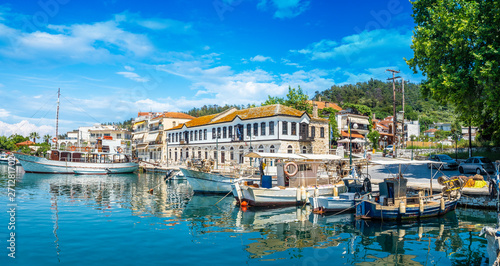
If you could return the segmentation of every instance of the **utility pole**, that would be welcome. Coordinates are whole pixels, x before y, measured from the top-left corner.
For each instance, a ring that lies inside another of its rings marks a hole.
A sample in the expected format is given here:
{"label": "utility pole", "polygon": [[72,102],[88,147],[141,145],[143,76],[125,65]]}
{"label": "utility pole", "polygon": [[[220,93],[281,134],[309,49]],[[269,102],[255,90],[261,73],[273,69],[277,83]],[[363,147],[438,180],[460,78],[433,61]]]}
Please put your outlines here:
{"label": "utility pole", "polygon": [[405,108],[405,100],[404,83],[404,78],[402,78],[402,143],[404,147],[405,141],[405,131],[404,126]]}
{"label": "utility pole", "polygon": [[59,112],[60,96],[60,88],[58,88],[58,96],[57,103],[56,120],[56,137],[55,135],[56,142],[56,146],[55,148],[57,151],[58,147],[58,124]]}
{"label": "utility pole", "polygon": [[397,77],[396,78],[395,73],[400,73],[400,71],[393,70],[389,69],[385,70],[388,71],[392,72],[393,77],[391,78],[386,79],[388,80],[392,80],[393,82],[393,156],[396,157],[397,157],[396,147],[395,142],[396,144],[396,133],[397,129],[396,112],[396,96],[395,79],[401,78],[399,76]]}

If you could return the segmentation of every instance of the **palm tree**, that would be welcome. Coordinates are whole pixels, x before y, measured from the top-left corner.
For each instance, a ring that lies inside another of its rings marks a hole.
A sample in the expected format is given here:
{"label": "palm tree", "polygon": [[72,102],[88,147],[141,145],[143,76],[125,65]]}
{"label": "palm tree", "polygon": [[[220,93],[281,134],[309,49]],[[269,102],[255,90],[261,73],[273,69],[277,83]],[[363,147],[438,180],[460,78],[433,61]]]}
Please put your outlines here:
{"label": "palm tree", "polygon": [[36,144],[36,139],[39,139],[40,137],[40,136],[37,132],[34,132],[30,133],[29,137],[33,139],[33,143],[34,141]]}
{"label": "palm tree", "polygon": [[51,136],[49,134],[45,134],[47,135],[44,135],[43,139],[45,143],[46,142],[47,144],[51,144],[48,142],[51,140]]}

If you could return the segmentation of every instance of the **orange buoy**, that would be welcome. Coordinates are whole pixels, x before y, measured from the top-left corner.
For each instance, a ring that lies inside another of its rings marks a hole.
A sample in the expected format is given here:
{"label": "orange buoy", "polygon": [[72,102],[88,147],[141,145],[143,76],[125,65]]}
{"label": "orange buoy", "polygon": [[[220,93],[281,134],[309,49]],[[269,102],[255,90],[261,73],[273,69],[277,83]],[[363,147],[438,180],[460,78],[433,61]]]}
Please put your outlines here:
{"label": "orange buoy", "polygon": [[247,207],[241,207],[241,209],[244,213],[245,212],[247,211]]}
{"label": "orange buoy", "polygon": [[71,151],[75,151],[76,149],[76,147],[75,146],[71,146],[70,149]]}
{"label": "orange buoy", "polygon": [[122,153],[123,151],[124,150],[120,147],[117,149],[118,153]]}
{"label": "orange buoy", "polygon": [[85,152],[89,152],[90,151],[90,147],[85,147],[85,150],[84,148]]}
{"label": "orange buoy", "polygon": [[55,142],[53,143],[57,142],[58,138],[57,140],[57,137],[53,137],[55,138],[52,138],[52,142]]}
{"label": "orange buoy", "polygon": [[242,207],[245,207],[249,204],[245,201],[242,201],[241,204]]}
{"label": "orange buoy", "polygon": [[150,189],[149,192],[151,194],[153,194],[153,189]]}

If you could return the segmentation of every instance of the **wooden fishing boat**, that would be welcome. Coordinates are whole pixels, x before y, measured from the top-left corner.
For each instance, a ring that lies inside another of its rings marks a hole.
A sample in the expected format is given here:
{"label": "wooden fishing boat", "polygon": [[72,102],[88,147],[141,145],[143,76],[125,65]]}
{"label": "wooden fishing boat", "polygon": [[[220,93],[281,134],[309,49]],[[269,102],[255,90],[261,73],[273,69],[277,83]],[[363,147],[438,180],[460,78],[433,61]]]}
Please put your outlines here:
{"label": "wooden fishing boat", "polygon": [[419,191],[417,195],[409,195],[407,188],[407,179],[403,177],[400,170],[396,177],[386,178],[383,182],[379,183],[379,194],[374,196],[370,199],[359,199],[355,200],[356,208],[356,217],[363,219],[388,220],[404,220],[417,219],[440,216],[445,214],[455,209],[460,198],[463,184],[460,178],[447,178],[443,176],[438,179],[439,183],[443,186],[443,192],[438,194],[432,194],[432,189],[428,195],[424,195],[423,191]]}

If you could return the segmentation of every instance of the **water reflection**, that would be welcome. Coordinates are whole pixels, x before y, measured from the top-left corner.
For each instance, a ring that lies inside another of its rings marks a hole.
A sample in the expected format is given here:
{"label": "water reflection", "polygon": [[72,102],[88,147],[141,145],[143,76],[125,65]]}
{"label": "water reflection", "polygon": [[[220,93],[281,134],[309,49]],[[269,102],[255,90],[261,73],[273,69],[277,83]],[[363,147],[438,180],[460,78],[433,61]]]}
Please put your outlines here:
{"label": "water reflection", "polygon": [[[134,215],[134,230],[139,230],[149,237],[158,236],[158,243],[168,238],[184,244],[188,242],[221,245],[221,257],[225,251],[224,246],[230,239],[241,238],[241,246],[231,246],[235,256],[247,258],[247,262],[255,260],[275,260],[283,264],[294,262],[302,264],[394,265],[487,264],[486,240],[477,234],[483,226],[496,224],[496,213],[479,210],[459,209],[442,217],[407,223],[386,223],[357,220],[349,213],[324,215],[312,214],[307,207],[293,207],[273,209],[248,208],[244,210],[234,205],[234,198],[221,195],[194,195],[186,180],[164,180],[163,175],[145,174],[131,174],[99,176],[53,175],[25,174],[19,176],[16,189],[19,193],[19,199],[26,202],[32,200],[50,201],[53,226],[54,246],[59,256],[60,247],[59,235],[68,237],[69,232],[60,233],[59,229],[67,220],[58,221],[61,213],[66,210],[66,219],[84,209],[96,209],[109,216],[120,209],[121,213],[109,222],[116,222]],[[168,232],[155,230],[150,235],[148,229],[164,229],[166,224],[175,230]],[[121,237],[128,232],[128,227],[119,232],[107,231]],[[109,230],[116,225],[108,223],[106,216],[106,223],[98,225]],[[0,181],[0,187],[5,191],[6,183]],[[97,217],[90,215],[84,223]],[[137,226],[139,222],[148,226]]]}

